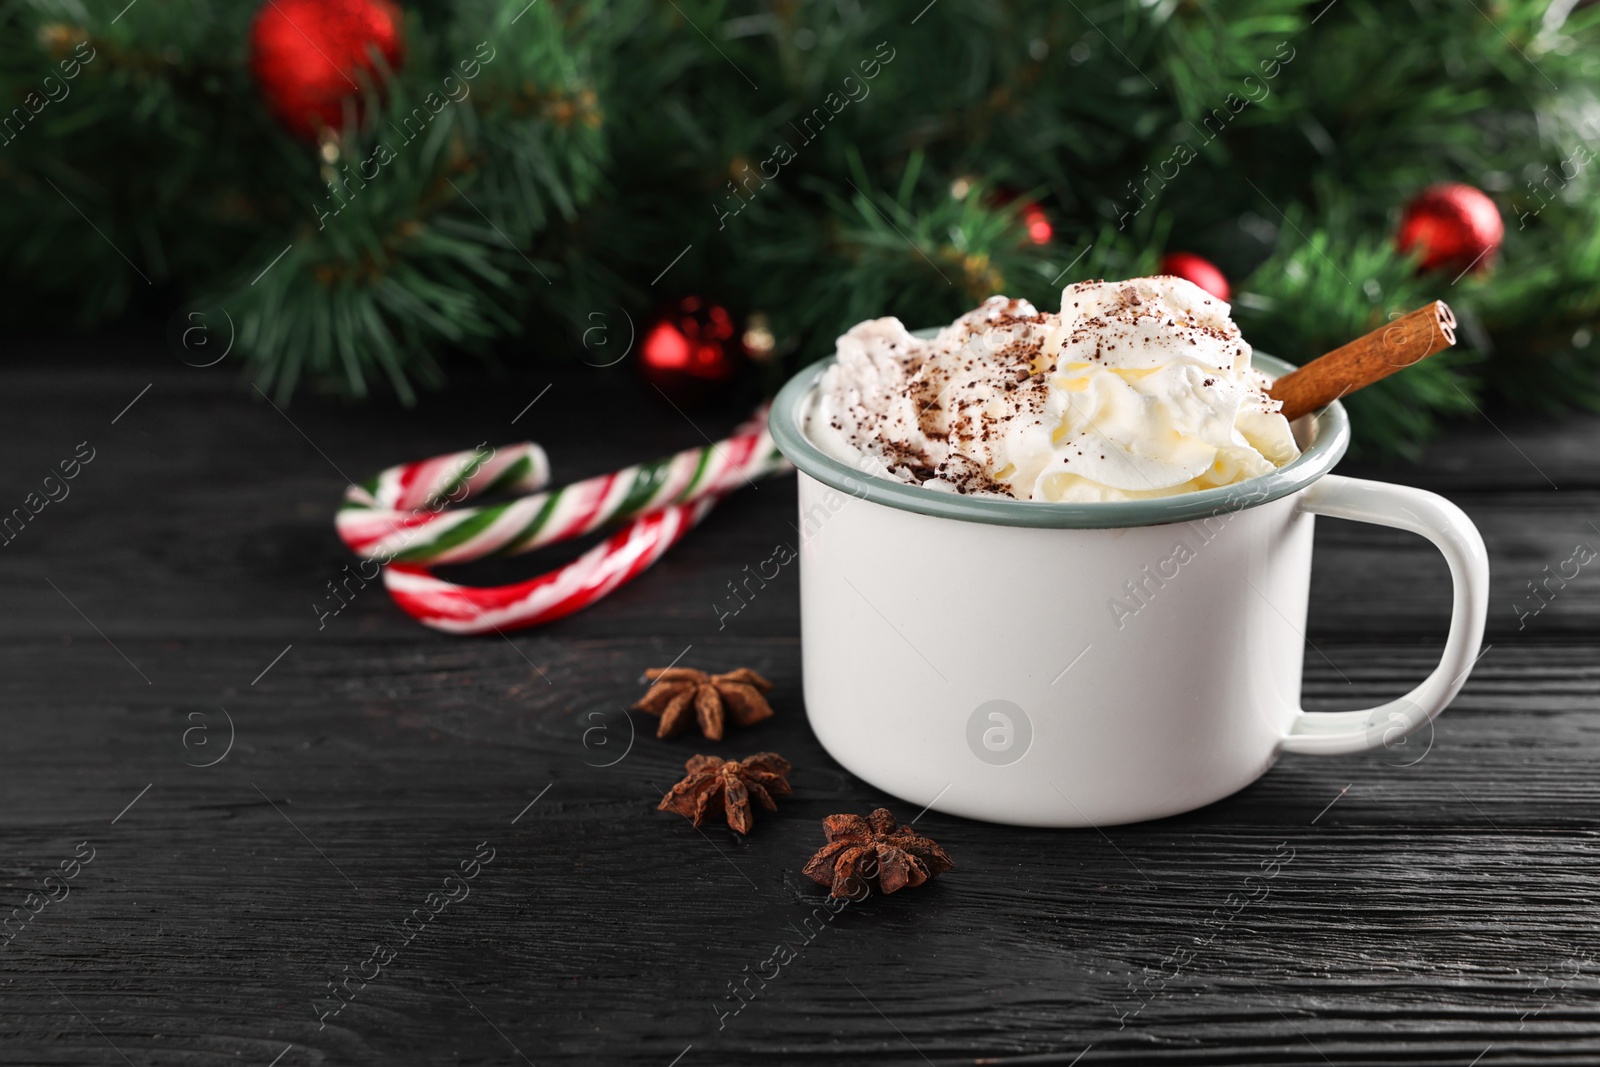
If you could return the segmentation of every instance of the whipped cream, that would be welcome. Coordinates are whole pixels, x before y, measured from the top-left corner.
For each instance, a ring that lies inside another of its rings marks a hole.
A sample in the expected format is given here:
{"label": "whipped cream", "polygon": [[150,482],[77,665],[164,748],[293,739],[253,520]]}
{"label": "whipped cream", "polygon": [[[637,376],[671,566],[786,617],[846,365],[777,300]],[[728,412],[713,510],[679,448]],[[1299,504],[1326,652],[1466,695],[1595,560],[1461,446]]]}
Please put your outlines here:
{"label": "whipped cream", "polygon": [[1271,380],[1250,366],[1251,349],[1230,317],[1230,306],[1186,280],[1161,276],[1117,282],[1082,282],[1064,289],[1060,313],[1041,313],[1025,301],[994,297],[926,340],[914,338],[895,317],[861,322],[837,341],[837,360],[820,378],[804,428],[815,445],[842,462],[885,478],[947,491],[1051,502],[1083,502],[1161,497],[1235,483],[1274,470],[1300,454],[1280,404],[1266,395]]}

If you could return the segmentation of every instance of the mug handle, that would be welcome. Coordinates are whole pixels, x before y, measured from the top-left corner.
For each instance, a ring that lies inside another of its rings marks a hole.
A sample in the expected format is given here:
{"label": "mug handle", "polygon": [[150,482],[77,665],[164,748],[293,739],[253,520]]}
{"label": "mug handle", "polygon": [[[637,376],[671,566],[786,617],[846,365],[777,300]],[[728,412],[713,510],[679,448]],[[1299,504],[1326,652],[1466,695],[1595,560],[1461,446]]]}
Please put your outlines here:
{"label": "mug handle", "polygon": [[1404,529],[1425,536],[1439,548],[1448,562],[1454,591],[1450,629],[1441,661],[1430,675],[1405,696],[1370,709],[1338,712],[1299,712],[1281,746],[1283,752],[1323,755],[1348,754],[1381,747],[1431,721],[1447,706],[1461,688],[1476,661],[1486,619],[1488,592],[1488,562],[1484,543],[1476,527],[1456,505],[1436,494],[1407,486],[1329,475],[1305,490],[1298,505],[1304,512]]}

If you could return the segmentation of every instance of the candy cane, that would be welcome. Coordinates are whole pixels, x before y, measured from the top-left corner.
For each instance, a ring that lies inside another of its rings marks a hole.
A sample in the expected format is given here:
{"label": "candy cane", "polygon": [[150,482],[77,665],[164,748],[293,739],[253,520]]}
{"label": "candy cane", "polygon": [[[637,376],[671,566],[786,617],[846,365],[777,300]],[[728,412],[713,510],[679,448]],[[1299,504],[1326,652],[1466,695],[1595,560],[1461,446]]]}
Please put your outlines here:
{"label": "candy cane", "polygon": [[[549,479],[549,464],[539,446],[525,443],[492,451],[462,452],[388,469],[364,485],[350,487],[335,525],[348,546],[362,556],[390,564],[384,571],[385,584],[398,605],[427,626],[453,633],[486,633],[549,622],[591,604],[641,573],[705,516],[721,497],[751,480],[788,468],[766,430],[763,412],[722,442],[500,505],[446,511],[443,505],[489,491],[541,489]],[[445,581],[429,573],[429,565],[518,553],[582,534],[619,519],[629,520],[620,531],[573,562],[527,581],[498,587],[471,587]]]}
{"label": "candy cane", "polygon": [[552,621],[596,602],[649,567],[705,515],[719,498],[707,495],[690,504],[671,505],[630,521],[622,530],[571,563],[524,582],[496,587],[468,587],[435,578],[424,568],[402,564],[385,568],[385,586],[401,608],[431,628],[458,634],[479,634],[530,626]]}
{"label": "candy cane", "polygon": [[670,503],[686,503],[707,495],[720,494],[786,467],[763,425],[750,427],[724,441],[495,506],[444,510],[422,505],[439,500],[440,486],[459,485],[460,499],[507,479],[523,488],[540,488],[549,474],[542,450],[530,443],[510,447],[513,458],[490,468],[501,457],[499,452],[481,464],[488,473],[461,479],[462,467],[474,453],[462,453],[389,469],[363,487],[351,487],[336,522],[340,537],[360,556],[391,562],[439,564],[521,553],[589,532],[609,522],[638,515]]}

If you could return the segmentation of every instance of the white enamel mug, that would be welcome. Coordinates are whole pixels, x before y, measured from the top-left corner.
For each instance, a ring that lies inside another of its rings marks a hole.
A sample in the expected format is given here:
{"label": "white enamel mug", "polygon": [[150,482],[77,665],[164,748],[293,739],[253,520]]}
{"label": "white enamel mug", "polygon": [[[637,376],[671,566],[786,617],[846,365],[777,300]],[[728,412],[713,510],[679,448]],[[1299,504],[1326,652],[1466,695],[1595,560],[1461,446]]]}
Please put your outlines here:
{"label": "white enamel mug", "polygon": [[[822,453],[804,437],[804,420],[826,360],[798,374],[779,394],[770,413],[772,438],[799,472],[803,686],[809,721],[823,745],[849,772],[917,807],[993,822],[1041,826],[1101,826],[1163,817],[1199,808],[1255,782],[1285,752],[1336,756],[1394,744],[1438,716],[1464,684],[1478,652],[1486,616],[1488,568],[1482,537],[1459,507],[1419,489],[1328,474],[1349,445],[1349,421],[1338,403],[1302,421],[1303,455],[1278,471],[1237,485],[1160,499],[1090,504],[1057,504],[955,495],[870,477]],[[1439,667],[1405,696],[1365,711],[1305,712],[1299,698],[1314,524],[1318,514],[1410,530],[1431,540],[1447,559],[1455,593],[1449,634]],[[1257,353],[1255,365],[1275,376],[1291,367]]]}

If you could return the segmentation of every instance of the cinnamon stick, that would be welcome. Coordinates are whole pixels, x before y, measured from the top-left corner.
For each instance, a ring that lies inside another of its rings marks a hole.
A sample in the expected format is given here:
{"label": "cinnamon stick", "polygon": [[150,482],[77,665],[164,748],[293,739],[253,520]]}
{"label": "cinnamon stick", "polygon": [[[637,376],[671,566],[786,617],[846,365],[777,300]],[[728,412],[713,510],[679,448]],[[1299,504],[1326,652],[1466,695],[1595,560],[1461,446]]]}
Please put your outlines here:
{"label": "cinnamon stick", "polygon": [[1455,344],[1455,315],[1443,301],[1434,301],[1334,350],[1276,380],[1268,394],[1283,402],[1282,414],[1291,421]]}

